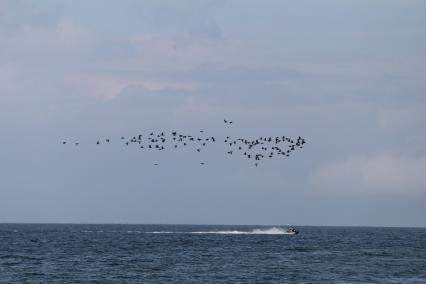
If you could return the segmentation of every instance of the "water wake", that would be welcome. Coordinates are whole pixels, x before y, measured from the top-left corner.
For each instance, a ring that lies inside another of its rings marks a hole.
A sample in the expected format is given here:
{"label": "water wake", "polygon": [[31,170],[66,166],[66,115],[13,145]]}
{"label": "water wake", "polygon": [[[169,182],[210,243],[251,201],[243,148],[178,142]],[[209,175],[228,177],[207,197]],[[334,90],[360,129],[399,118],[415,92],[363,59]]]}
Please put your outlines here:
{"label": "water wake", "polygon": [[209,234],[242,235],[283,235],[292,234],[287,232],[286,231],[286,230],[282,228],[274,227],[266,229],[256,229],[249,231],[232,230],[212,231],[191,231],[183,232],[161,231],[147,232],[145,233],[162,234],[171,234],[175,233],[188,234]]}

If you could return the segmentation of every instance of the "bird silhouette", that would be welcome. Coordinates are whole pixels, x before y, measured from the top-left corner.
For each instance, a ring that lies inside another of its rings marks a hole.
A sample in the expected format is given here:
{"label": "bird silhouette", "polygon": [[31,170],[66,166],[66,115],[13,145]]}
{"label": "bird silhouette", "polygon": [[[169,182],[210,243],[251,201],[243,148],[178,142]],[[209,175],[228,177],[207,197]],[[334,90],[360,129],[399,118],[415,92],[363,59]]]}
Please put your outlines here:
{"label": "bird silhouette", "polygon": [[[232,137],[232,135],[226,135],[223,139],[227,154],[232,155],[241,155],[248,159],[252,159],[256,162],[253,164],[257,167],[265,158],[269,159],[281,157],[283,158],[291,156],[289,155],[298,149],[302,149],[306,142],[305,138],[298,136],[294,139],[284,135],[268,136],[263,135],[259,137]],[[169,148],[174,149],[178,151],[183,148],[178,146],[185,146],[200,153],[202,149],[207,149],[209,145],[212,145],[221,139],[222,137],[197,135],[193,136],[188,134],[180,133],[174,130],[170,132],[161,130],[159,131],[152,131],[145,137],[143,133],[139,133],[126,140],[126,136],[119,136],[126,146],[130,146],[134,144],[138,145],[138,149],[155,149],[159,151],[165,150]],[[109,143],[115,138],[100,139],[96,140],[96,145],[102,145],[101,141],[106,141],[104,142]],[[224,123],[229,125],[234,123],[228,119],[224,119]],[[67,145],[67,140],[61,140],[62,145]],[[76,145],[81,144],[77,141],[70,143]],[[198,130],[199,133],[205,133],[205,130]],[[204,165],[204,161],[199,164]]]}

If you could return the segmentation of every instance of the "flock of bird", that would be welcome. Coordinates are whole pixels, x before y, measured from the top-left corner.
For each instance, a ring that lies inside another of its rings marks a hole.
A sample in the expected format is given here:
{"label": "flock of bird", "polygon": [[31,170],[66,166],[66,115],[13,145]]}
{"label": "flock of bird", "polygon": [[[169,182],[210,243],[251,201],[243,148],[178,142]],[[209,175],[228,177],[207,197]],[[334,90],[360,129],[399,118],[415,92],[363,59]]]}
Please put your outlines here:
{"label": "flock of bird", "polygon": [[[244,158],[253,161],[255,167],[259,166],[260,162],[265,159],[269,159],[277,157],[289,157],[292,152],[299,148],[303,148],[303,146],[306,142],[305,139],[299,136],[295,139],[284,136],[277,136],[259,137],[254,139],[238,138],[235,139],[227,136],[222,140],[228,148],[226,153],[229,155],[241,154]],[[204,130],[200,130],[198,135],[194,136],[186,134],[182,134],[175,131],[168,133],[163,131],[158,133],[152,132],[148,134],[139,134],[127,138],[122,135],[121,140],[126,146],[135,146],[141,149],[155,150],[162,151],[167,148],[178,149],[183,147],[188,148],[192,147],[197,152],[203,151],[208,145],[220,142],[218,138],[204,134]],[[95,144],[100,145],[104,143],[110,143],[111,139],[107,138],[102,140],[97,140]],[[79,142],[69,143],[63,139],[62,145],[70,144],[79,145]],[[233,121],[224,119],[224,124],[232,125]],[[199,165],[206,165],[202,161]],[[158,166],[158,163],[153,164]]]}

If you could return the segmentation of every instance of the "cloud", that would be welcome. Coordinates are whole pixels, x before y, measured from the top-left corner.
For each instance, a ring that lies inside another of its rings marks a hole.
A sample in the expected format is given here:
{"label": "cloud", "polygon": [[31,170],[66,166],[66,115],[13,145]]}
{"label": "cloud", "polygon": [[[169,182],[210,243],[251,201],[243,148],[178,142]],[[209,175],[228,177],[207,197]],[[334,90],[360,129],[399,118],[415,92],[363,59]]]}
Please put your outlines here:
{"label": "cloud", "polygon": [[135,57],[132,58],[132,62],[128,62],[128,67],[133,67],[138,70],[170,72],[171,71],[180,71],[192,68],[207,61],[221,58],[224,54],[229,52],[230,47],[226,44],[219,46],[212,45],[205,42],[193,42],[184,46],[180,46],[176,39],[162,35],[156,35],[154,36],[145,34],[132,37],[129,41],[136,53]]}
{"label": "cloud", "polygon": [[[8,36],[1,36],[0,50],[3,54],[0,63],[5,62],[17,62],[28,68],[31,64],[37,63],[37,68],[45,70],[46,66],[40,68],[39,64],[50,66],[58,66],[64,62],[71,63],[78,59],[85,59],[84,54],[94,53],[95,48],[99,47],[98,40],[95,36],[75,24],[71,19],[63,18],[56,23],[53,27],[26,26],[21,28],[20,31]],[[52,65],[52,61],[56,61],[56,65]]]}
{"label": "cloud", "polygon": [[178,2],[167,0],[165,1],[155,1],[148,4],[146,3],[141,4],[137,2],[133,4],[133,13],[138,15],[138,17],[143,24],[148,25],[155,29],[159,30],[163,33],[173,34],[174,35],[179,34],[181,39],[188,41],[211,41],[220,40],[222,36],[222,31],[215,19],[215,15],[224,5],[227,1],[199,1],[187,0]]}
{"label": "cloud", "polygon": [[399,195],[416,194],[426,194],[426,177],[425,173],[426,165],[426,157],[415,157],[384,155],[376,155],[374,156],[354,156],[345,160],[336,161],[322,167],[311,176],[308,182],[310,187],[320,192],[334,194],[347,194],[351,195],[366,194],[395,194]]}

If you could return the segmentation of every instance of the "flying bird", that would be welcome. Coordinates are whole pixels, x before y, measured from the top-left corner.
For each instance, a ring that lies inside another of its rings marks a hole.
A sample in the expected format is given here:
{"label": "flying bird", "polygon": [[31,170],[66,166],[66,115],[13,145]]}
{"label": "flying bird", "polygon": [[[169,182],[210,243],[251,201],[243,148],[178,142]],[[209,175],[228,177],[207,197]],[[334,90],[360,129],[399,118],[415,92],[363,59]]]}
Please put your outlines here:
{"label": "flying bird", "polygon": [[[256,168],[265,158],[274,159],[281,157],[289,157],[292,152],[302,148],[306,144],[306,140],[300,136],[293,139],[284,135],[270,136],[263,136],[251,138],[243,137],[232,137],[232,135],[228,135],[223,138],[226,153],[232,155],[240,155],[249,159],[253,158]],[[134,143],[139,146],[138,148],[142,149],[146,148],[151,149],[156,149],[160,151],[171,148],[177,151],[184,149],[178,146],[187,146],[187,148],[195,149],[199,154],[202,148],[208,148],[208,146],[220,140],[220,137],[211,136],[207,138],[178,133],[177,131],[168,132],[162,131],[151,131],[144,139],[144,134],[137,134],[123,143],[128,147]],[[101,141],[111,142],[113,140],[107,137],[105,140],[99,139],[96,141],[96,145],[102,145]],[[234,124],[228,119],[224,119],[224,124]],[[68,144],[65,139],[60,142],[64,145]],[[205,133],[205,130],[199,130],[199,133]],[[126,140],[125,136],[120,136],[122,140]],[[73,144],[79,145],[78,141]],[[206,163],[200,162],[201,166]],[[153,164],[158,166],[158,163]]]}

